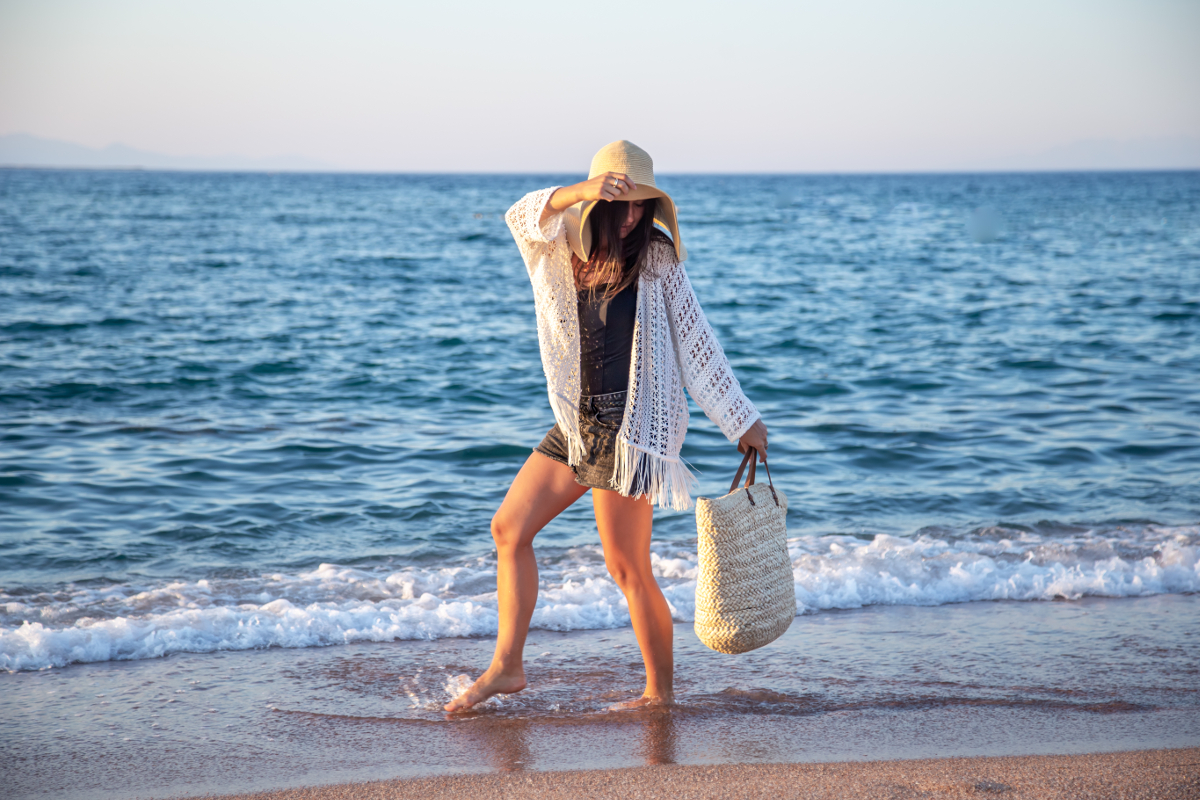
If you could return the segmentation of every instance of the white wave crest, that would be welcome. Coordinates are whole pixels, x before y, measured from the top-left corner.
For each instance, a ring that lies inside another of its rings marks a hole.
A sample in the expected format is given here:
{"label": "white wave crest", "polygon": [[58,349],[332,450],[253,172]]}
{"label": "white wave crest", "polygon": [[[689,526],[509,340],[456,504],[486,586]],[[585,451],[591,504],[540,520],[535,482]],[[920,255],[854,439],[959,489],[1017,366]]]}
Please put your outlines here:
{"label": "white wave crest", "polygon": [[[147,658],[182,652],[316,646],[354,642],[495,635],[497,624],[494,560],[477,556],[443,568],[357,569],[326,564],[313,571],[248,578],[110,585],[102,588],[68,585],[40,594],[0,592],[0,668],[11,671],[48,668],[72,663]],[[932,605],[982,600],[1039,600],[1090,595],[1117,597],[1200,591],[1200,528],[1145,525],[1049,534],[996,526],[957,536],[948,531],[911,537],[831,535],[790,540],[798,608],[801,612],[882,604]],[[535,628],[566,631],[625,627],[630,623],[626,601],[606,571],[599,547],[579,547],[541,557],[541,593],[532,623]],[[694,613],[696,566],[694,547],[656,543],[652,555],[655,571],[676,621],[691,621]]]}

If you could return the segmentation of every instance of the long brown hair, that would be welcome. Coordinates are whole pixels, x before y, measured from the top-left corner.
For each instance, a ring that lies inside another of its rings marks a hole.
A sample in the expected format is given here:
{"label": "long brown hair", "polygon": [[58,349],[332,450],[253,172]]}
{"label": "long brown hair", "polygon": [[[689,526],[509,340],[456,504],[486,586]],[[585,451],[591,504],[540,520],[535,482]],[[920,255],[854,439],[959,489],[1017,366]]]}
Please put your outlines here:
{"label": "long brown hair", "polygon": [[572,263],[577,289],[590,289],[594,293],[598,287],[604,287],[602,299],[610,299],[637,280],[646,266],[648,249],[656,236],[670,242],[669,236],[654,227],[653,221],[657,200],[651,197],[643,202],[643,217],[623,241],[620,237],[620,229],[628,214],[628,201],[598,201],[587,218],[592,230],[592,246],[589,260],[584,262],[572,253]]}

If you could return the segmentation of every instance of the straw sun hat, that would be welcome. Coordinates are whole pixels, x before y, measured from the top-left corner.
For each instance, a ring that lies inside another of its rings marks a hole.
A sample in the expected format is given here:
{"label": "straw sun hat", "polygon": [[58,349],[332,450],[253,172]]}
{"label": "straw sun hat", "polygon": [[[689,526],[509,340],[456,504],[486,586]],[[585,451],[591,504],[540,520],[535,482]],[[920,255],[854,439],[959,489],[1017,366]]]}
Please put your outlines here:
{"label": "straw sun hat", "polygon": [[[620,201],[635,201],[653,198],[657,199],[654,221],[668,231],[674,243],[678,260],[685,261],[687,254],[679,235],[675,204],[668,194],[657,188],[654,177],[652,159],[646,151],[626,140],[620,140],[602,147],[592,159],[588,180],[607,172],[627,174],[637,186],[635,190],[621,196]],[[588,221],[589,216],[598,201],[581,201],[565,211],[565,219],[568,242],[572,250],[581,260],[586,261],[590,254],[592,242],[592,231]]]}

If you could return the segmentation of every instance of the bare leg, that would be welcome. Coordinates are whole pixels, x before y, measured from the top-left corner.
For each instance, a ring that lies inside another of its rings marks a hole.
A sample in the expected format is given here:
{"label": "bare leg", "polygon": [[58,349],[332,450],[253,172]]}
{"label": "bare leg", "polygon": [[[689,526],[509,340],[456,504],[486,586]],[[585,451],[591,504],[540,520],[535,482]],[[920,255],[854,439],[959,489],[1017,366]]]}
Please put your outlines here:
{"label": "bare leg", "polygon": [[515,479],[499,509],[493,518],[491,528],[497,551],[497,578],[499,625],[496,648],[490,667],[468,690],[445,706],[446,711],[459,711],[470,707],[496,694],[517,692],[526,687],[523,666],[523,648],[538,594],[538,571],[532,545],[534,537],[547,524],[589,490],[575,482],[573,470],[535,451],[527,460]]}
{"label": "bare leg", "polygon": [[668,605],[652,572],[650,553],[652,521],[652,506],[647,499],[625,497],[614,491],[593,489],[593,499],[597,523],[608,569],[627,599],[633,626],[646,668],[647,683],[643,696],[638,700],[620,704],[614,708],[653,704],[668,704],[673,702],[673,624]]}

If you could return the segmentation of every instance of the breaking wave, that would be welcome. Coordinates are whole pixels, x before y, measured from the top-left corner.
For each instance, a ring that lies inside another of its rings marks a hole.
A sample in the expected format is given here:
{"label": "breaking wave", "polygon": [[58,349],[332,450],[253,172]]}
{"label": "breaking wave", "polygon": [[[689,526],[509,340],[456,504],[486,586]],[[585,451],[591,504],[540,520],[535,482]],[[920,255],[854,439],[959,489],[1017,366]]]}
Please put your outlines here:
{"label": "breaking wave", "polygon": [[[326,563],[308,572],[264,574],[249,578],[96,585],[66,584],[49,591],[0,590],[0,668],[10,671],[42,669],[75,663],[150,658],[172,653],[331,645],[340,643],[494,635],[497,625],[494,558],[483,555],[440,567],[350,568]],[[831,534],[789,540],[799,613],[882,604],[926,605],[991,600],[1044,600],[1090,596],[1125,597],[1200,591],[1200,527],[1144,524],[1093,528],[1060,526],[1045,530],[1000,525],[963,532],[927,528],[910,537]],[[599,546],[539,550],[541,591],[532,626],[562,631],[626,627],[630,623],[625,599],[606,571]],[[660,542],[651,553],[655,571],[677,622],[693,619],[697,568],[694,545]]]}

